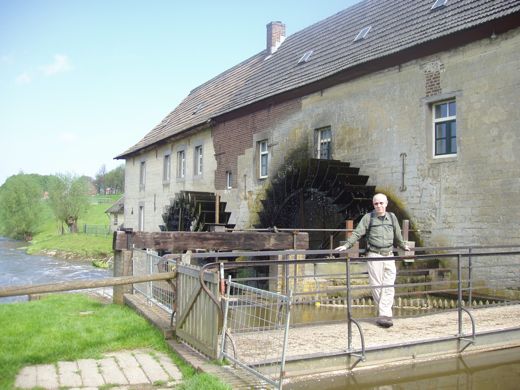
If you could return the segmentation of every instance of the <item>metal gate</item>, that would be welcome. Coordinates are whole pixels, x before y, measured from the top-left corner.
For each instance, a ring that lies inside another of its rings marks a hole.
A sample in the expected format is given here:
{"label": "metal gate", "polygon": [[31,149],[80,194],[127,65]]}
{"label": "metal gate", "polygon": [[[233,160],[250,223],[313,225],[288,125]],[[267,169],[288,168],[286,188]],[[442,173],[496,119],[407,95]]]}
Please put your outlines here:
{"label": "metal gate", "polygon": [[278,389],[282,389],[289,327],[292,291],[288,296],[259,289],[228,280],[225,299],[223,328],[222,335],[220,358],[227,359],[264,380]]}
{"label": "metal gate", "polygon": [[[175,297],[176,293],[175,288],[174,281],[149,281],[151,282],[138,283],[134,284],[134,292],[138,293],[144,296],[149,302],[158,306],[165,310],[172,315],[175,305]],[[167,260],[157,255],[157,252],[150,250],[142,250],[134,249],[133,254],[133,276],[156,274],[156,273],[173,271],[176,267],[176,262],[171,260]]]}

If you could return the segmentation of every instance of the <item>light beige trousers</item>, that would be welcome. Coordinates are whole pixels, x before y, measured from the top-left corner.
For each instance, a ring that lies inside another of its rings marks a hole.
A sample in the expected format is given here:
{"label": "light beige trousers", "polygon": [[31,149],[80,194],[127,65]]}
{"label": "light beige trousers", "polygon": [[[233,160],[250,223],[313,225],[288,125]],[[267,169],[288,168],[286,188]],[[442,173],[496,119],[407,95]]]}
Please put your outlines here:
{"label": "light beige trousers", "polygon": [[[385,261],[367,261],[369,280],[370,286],[372,286],[372,295],[376,306],[378,310],[378,315],[383,316],[392,317],[392,308],[395,294],[394,287],[379,287],[386,285],[394,285],[396,277],[396,271],[395,260],[389,260]],[[375,253],[369,252],[367,257],[385,257]]]}

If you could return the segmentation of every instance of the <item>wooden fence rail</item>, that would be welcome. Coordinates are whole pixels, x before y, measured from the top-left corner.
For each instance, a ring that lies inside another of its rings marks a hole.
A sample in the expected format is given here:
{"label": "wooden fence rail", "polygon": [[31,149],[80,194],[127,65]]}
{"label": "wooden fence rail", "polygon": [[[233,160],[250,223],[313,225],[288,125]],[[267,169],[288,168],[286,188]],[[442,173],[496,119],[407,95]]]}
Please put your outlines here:
{"label": "wooden fence rail", "polygon": [[175,272],[166,272],[147,275],[135,276],[125,276],[113,277],[100,280],[86,280],[70,282],[61,282],[49,284],[29,285],[16,286],[14,287],[0,288],[0,298],[4,297],[48,293],[95,288],[125,285],[152,281],[165,280],[175,278],[176,274]]}

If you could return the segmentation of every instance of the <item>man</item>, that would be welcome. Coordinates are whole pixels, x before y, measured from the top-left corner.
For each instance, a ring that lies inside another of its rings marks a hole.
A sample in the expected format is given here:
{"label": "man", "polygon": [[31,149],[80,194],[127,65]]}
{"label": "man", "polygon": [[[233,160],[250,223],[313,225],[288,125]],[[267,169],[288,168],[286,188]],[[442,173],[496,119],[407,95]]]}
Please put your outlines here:
{"label": "man", "polygon": [[[393,256],[393,248],[394,242],[401,248],[406,251],[410,250],[407,244],[403,239],[399,224],[395,215],[390,212],[386,212],[388,201],[386,195],[379,193],[373,197],[374,211],[363,216],[363,217],[345,244],[335,249],[342,251],[351,248],[361,237],[366,236],[367,246],[367,257],[382,257]],[[392,317],[392,308],[394,297],[394,287],[377,287],[383,285],[393,285],[396,277],[396,268],[394,260],[384,260],[382,261],[367,261],[370,287],[372,286],[372,294],[378,310],[378,318],[376,322],[379,326],[386,328],[393,326]]]}

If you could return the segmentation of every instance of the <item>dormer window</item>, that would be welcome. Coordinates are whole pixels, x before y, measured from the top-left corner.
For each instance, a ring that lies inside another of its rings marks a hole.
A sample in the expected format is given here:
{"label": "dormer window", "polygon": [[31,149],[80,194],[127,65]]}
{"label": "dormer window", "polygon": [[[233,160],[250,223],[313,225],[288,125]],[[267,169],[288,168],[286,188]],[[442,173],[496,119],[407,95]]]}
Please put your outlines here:
{"label": "dormer window", "polygon": [[310,51],[305,52],[301,58],[299,59],[298,64],[308,62],[313,53],[313,50],[308,50]]}
{"label": "dormer window", "polygon": [[446,6],[448,0],[436,0],[431,8],[431,10],[433,10],[441,8],[445,6]]}
{"label": "dormer window", "polygon": [[192,115],[194,115],[198,113],[203,107],[204,109],[205,103],[199,103],[194,109],[192,112]]}
{"label": "dormer window", "polygon": [[371,28],[371,26],[369,26],[364,28],[359,32],[354,40],[354,42],[359,41],[365,39],[367,35]]}

